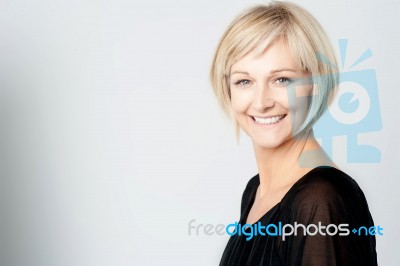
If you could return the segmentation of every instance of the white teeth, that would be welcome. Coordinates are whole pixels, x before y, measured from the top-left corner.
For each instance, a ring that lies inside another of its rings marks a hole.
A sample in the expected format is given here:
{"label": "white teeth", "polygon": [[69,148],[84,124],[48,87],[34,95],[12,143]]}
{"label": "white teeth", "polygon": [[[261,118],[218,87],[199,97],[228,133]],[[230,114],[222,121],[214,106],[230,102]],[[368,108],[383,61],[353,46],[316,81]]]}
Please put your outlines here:
{"label": "white teeth", "polygon": [[284,116],[285,115],[280,115],[278,116],[277,116],[265,118],[254,117],[256,123],[261,124],[267,125],[274,124],[280,121]]}

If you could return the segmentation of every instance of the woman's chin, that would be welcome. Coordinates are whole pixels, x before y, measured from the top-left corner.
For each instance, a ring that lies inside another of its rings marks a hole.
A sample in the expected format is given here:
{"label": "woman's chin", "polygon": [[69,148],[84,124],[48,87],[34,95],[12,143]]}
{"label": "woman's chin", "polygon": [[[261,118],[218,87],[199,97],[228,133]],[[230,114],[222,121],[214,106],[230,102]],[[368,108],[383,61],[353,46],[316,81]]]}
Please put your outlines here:
{"label": "woman's chin", "polygon": [[281,146],[284,142],[283,140],[262,140],[252,139],[253,145],[254,145],[260,148],[265,149],[275,149]]}

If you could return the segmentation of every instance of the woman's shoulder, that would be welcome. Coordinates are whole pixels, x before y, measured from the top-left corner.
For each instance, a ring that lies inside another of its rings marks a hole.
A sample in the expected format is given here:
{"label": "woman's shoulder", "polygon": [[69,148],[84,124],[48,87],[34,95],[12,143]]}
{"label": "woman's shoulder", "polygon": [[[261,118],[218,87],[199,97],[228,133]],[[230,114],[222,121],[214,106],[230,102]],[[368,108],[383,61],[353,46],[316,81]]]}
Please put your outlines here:
{"label": "woman's shoulder", "polygon": [[334,167],[326,166],[321,166],[313,169],[302,177],[296,184],[296,191],[305,193],[317,190],[318,191],[323,190],[321,191],[327,190],[332,192],[343,193],[349,191],[355,192],[361,190],[357,182],[350,176],[344,172]]}
{"label": "woman's shoulder", "polygon": [[315,200],[333,200],[338,197],[343,199],[360,197],[364,199],[364,193],[356,181],[350,176],[344,172],[334,167],[326,166],[322,166],[313,169],[300,179],[294,186],[293,193],[296,198],[304,197]]}
{"label": "woman's shoulder", "polygon": [[334,167],[319,167],[310,171],[295,184],[282,203],[290,213],[292,217],[305,216],[321,216],[325,217],[333,215],[337,218],[346,220],[352,218],[363,221],[370,221],[371,217],[366,199],[362,190],[356,181],[346,173]]}
{"label": "woman's shoulder", "polygon": [[[284,240],[279,240],[279,250],[283,260],[300,257],[303,263],[308,264],[319,261],[318,265],[325,265],[335,262],[340,265],[376,265],[376,243],[374,235],[355,234],[355,230],[363,227],[371,228],[374,224],[363,192],[355,180],[341,170],[331,167],[319,167],[312,170],[304,176],[294,185],[281,204],[279,215],[276,220],[286,224],[300,224],[310,228],[317,228],[316,232],[312,234],[292,234]],[[331,231],[327,232],[329,227]],[[334,233],[331,232],[335,228]]]}

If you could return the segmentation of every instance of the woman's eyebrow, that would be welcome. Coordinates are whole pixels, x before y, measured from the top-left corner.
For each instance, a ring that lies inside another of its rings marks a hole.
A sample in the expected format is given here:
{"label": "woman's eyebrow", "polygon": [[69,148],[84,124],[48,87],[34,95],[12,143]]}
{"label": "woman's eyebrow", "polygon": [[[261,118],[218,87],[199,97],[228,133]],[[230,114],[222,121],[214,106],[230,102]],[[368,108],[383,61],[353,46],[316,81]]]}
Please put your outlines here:
{"label": "woman's eyebrow", "polygon": [[286,71],[295,72],[297,72],[297,70],[288,68],[281,68],[283,69],[279,69],[271,70],[270,73],[274,73]]}
{"label": "woman's eyebrow", "polygon": [[[296,72],[297,72],[297,70],[288,68],[283,68],[279,69],[275,69],[270,71],[269,73],[271,74],[285,71]],[[244,71],[236,70],[238,71],[233,71],[231,74],[231,75],[236,74],[242,74],[249,75],[249,73],[245,71]]]}
{"label": "woman's eyebrow", "polygon": [[249,75],[249,73],[244,71],[233,71],[231,74],[231,75],[236,74],[242,74]]}

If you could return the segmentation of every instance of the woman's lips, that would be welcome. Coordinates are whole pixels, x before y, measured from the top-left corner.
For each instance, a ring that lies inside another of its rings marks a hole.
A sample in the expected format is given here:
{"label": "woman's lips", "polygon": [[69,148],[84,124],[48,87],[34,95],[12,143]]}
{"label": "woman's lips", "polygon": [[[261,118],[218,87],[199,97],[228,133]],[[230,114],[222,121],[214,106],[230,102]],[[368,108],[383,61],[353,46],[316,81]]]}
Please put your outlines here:
{"label": "woman's lips", "polygon": [[278,123],[283,120],[286,116],[286,114],[281,114],[283,115],[278,115],[262,117],[254,116],[250,116],[252,120],[253,120],[255,124],[260,125],[273,125]]}

